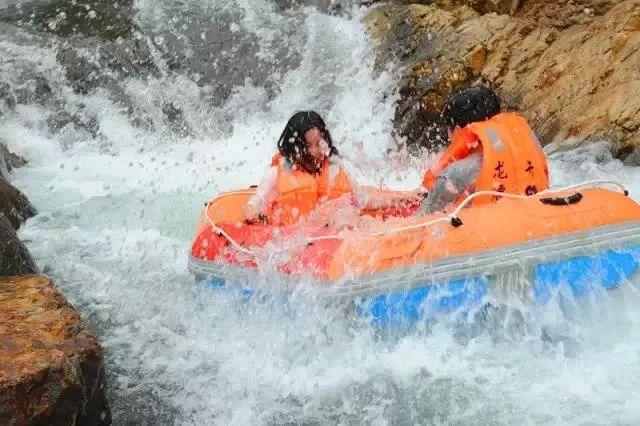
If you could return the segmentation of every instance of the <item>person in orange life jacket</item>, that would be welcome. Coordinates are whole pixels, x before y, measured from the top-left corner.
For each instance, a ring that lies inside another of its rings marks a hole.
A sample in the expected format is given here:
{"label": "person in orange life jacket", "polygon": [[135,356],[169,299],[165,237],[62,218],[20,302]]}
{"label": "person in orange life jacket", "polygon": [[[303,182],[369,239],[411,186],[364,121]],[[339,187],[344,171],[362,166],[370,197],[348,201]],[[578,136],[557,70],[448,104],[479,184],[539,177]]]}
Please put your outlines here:
{"label": "person in orange life jacket", "polygon": [[[430,194],[417,211],[417,214],[432,213],[443,210],[476,191],[490,191],[505,192],[524,195],[532,195],[549,187],[549,182],[547,161],[537,138],[525,119],[514,113],[500,113],[500,99],[490,88],[484,87],[460,88],[452,93],[445,103],[442,116],[447,125],[451,144],[440,157],[435,165],[424,174],[423,186]],[[472,203],[495,202],[500,198],[487,196],[475,199]]]}
{"label": "person in orange life jacket", "polygon": [[[374,191],[366,187],[357,187],[341,165],[339,154],[323,119],[315,111],[299,111],[291,117],[278,141],[278,154],[273,157],[270,167],[245,207],[245,216],[248,223],[260,221],[278,225],[286,225],[291,224],[308,215],[320,205],[332,200],[339,200],[327,208],[354,206],[370,209],[383,208],[411,198],[413,193],[399,193],[395,195],[377,196]],[[334,213],[327,211],[326,215]]]}

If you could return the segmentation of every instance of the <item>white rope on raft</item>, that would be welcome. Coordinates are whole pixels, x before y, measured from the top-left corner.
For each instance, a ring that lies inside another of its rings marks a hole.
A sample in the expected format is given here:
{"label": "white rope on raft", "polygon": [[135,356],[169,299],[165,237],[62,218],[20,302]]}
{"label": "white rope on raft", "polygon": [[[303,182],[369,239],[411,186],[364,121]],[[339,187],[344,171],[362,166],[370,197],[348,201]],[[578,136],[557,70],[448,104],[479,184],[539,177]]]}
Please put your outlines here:
{"label": "white rope on raft", "polygon": [[[209,224],[216,233],[221,236],[225,237],[228,241],[234,248],[240,252],[247,254],[251,256],[256,257],[255,253],[250,250],[245,248],[234,240],[228,233],[214,223],[213,222],[207,213],[209,203],[207,203],[205,212],[203,214]],[[225,196],[232,195],[251,195],[255,193],[252,191],[244,191],[243,190],[230,192],[225,194]]]}
{"label": "white rope on raft", "polygon": [[[386,236],[400,232],[418,229],[428,227],[441,222],[451,223],[451,221],[457,219],[460,212],[472,201],[477,198],[484,196],[495,196],[514,199],[525,199],[532,196],[507,193],[495,191],[478,191],[465,198],[450,214],[424,222],[408,226],[392,228],[384,231],[370,232],[368,236]],[[535,196],[537,196],[568,191],[591,186],[607,184],[617,186],[623,193],[628,194],[625,186],[618,181],[602,179],[597,179],[579,183],[562,188],[556,189],[549,189],[538,192]],[[222,229],[215,225],[205,212],[205,216],[212,229],[222,236],[224,236],[235,249],[241,252],[257,258],[257,255],[252,251],[243,247],[238,243]],[[302,245],[318,241],[336,239],[342,238],[337,234],[324,236],[312,237],[304,240],[298,245]]]}
{"label": "white rope on raft", "polygon": [[249,255],[255,257],[257,257],[255,253],[250,250],[245,248],[237,242],[221,228],[214,224],[212,220],[210,219],[208,214],[205,212],[205,217],[212,228],[217,234],[222,236],[226,238],[231,245],[238,251]]}
{"label": "white rope on raft", "polygon": [[[451,220],[457,219],[460,212],[472,201],[476,198],[484,196],[496,196],[514,199],[525,199],[532,196],[507,193],[495,191],[478,191],[468,196],[449,214],[439,218],[413,225],[388,229],[388,230],[369,233],[370,236],[383,236],[393,234],[399,232],[423,228],[442,222],[451,222]],[[549,189],[538,192],[536,196],[567,191],[597,184],[611,184],[617,186],[625,194],[627,189],[621,183],[611,180],[592,180],[557,189]],[[311,238],[307,239],[305,242],[333,239],[339,238],[338,234]]]}

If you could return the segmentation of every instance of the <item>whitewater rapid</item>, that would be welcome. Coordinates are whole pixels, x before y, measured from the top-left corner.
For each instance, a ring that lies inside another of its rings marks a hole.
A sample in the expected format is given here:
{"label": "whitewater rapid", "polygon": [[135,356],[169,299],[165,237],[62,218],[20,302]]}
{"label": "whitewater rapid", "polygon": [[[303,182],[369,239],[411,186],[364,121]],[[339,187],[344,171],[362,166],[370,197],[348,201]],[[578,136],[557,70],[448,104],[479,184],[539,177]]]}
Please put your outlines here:
{"label": "whitewater rapid", "polygon": [[[300,64],[280,75],[276,97],[248,81],[218,108],[203,102],[200,89],[190,76],[173,73],[121,82],[134,105],[161,124],[151,129],[133,125],[126,112],[100,90],[82,96],[71,90],[53,49],[30,43],[28,36],[0,39],[0,72],[10,81],[25,67],[46,74],[52,90],[70,106],[80,105],[98,118],[99,136],[73,125],[52,134],[44,124],[51,108],[37,103],[22,105],[0,119],[0,137],[29,160],[29,165],[13,172],[14,183],[28,195],[40,212],[20,232],[43,272],[50,276],[93,327],[104,347],[114,424],[541,424],[634,424],[640,422],[640,296],[633,287],[614,292],[597,305],[576,308],[570,318],[554,303],[520,312],[508,310],[480,324],[448,321],[401,336],[382,336],[362,321],[344,317],[341,312],[316,307],[302,316],[275,305],[248,302],[194,283],[187,269],[187,253],[203,202],[218,192],[256,183],[266,168],[283,125],[294,110],[312,108],[322,112],[351,171],[360,182],[379,183],[398,188],[410,188],[419,182],[420,159],[408,162],[400,156],[388,162],[393,104],[394,73],[374,71],[372,46],[360,21],[367,9],[355,9],[344,16],[330,15],[311,8],[283,14],[258,2],[234,2],[243,14],[235,29],[260,36],[262,56],[273,55],[271,41],[285,37],[281,29],[296,26],[286,42],[300,54]],[[606,176],[628,184],[633,198],[640,201],[640,167],[626,166],[610,155],[605,142],[551,156],[551,175],[554,186]],[[161,99],[178,100],[193,134],[180,137],[163,126],[158,106]],[[164,17],[152,2],[139,1],[137,18],[142,25],[162,25]]]}

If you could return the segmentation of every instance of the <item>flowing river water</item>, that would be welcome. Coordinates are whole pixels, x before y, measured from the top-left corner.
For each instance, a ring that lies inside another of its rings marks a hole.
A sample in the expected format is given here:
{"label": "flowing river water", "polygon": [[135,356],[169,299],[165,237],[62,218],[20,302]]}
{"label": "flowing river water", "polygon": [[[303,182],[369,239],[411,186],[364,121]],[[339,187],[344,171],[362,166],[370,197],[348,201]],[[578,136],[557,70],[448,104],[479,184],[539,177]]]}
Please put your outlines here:
{"label": "flowing river water", "polygon": [[[8,82],[22,100],[0,118],[0,138],[30,161],[27,166],[13,172],[14,183],[28,195],[40,213],[20,230],[38,264],[88,320],[104,346],[114,424],[637,424],[640,420],[640,296],[633,286],[600,298],[599,303],[576,307],[569,316],[559,303],[504,312],[479,323],[451,320],[396,336],[382,336],[365,323],[328,308],[313,310],[311,315],[293,315],[275,304],[248,303],[195,283],[187,270],[188,249],[203,202],[218,192],[254,184],[264,172],[286,119],[296,109],[316,109],[325,117],[352,173],[360,180],[404,189],[417,185],[421,163],[396,155],[390,160],[394,73],[374,71],[372,46],[360,21],[368,9],[346,5],[340,14],[316,8],[283,9],[259,0],[185,0],[180,2],[139,0],[135,3],[134,36],[148,49],[154,71],[143,76],[109,74],[117,85],[78,91],[57,53],[66,46],[64,38],[0,21],[0,79]],[[551,175],[556,186],[603,176],[629,184],[633,198],[640,199],[640,168],[621,164],[602,143],[551,156]],[[95,48],[88,43],[77,50],[91,55]],[[61,110],[68,119],[56,126]],[[182,65],[165,59],[173,55]]]}

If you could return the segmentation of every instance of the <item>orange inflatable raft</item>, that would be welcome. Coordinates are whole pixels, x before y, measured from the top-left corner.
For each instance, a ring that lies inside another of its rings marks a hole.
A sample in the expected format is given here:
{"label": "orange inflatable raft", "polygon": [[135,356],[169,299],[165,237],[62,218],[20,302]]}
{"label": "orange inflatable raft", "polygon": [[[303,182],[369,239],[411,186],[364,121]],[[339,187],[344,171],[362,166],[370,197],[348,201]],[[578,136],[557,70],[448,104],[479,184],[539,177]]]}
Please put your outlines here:
{"label": "orange inflatable raft", "polygon": [[[568,291],[578,296],[595,289],[610,289],[638,279],[640,267],[640,205],[631,199],[623,188],[613,190],[596,187],[608,182],[591,182],[559,190],[552,190],[526,197],[500,193],[475,193],[449,214],[422,216],[380,218],[372,217],[355,226],[335,231],[317,220],[281,228],[244,222],[243,207],[252,193],[252,189],[223,193],[207,204],[191,248],[190,268],[198,278],[219,287],[238,286],[249,296],[261,273],[276,274],[284,284],[314,289],[316,295],[328,300],[354,300],[360,313],[371,317],[375,323],[411,322],[453,311],[467,311],[483,305],[488,300],[507,291],[541,304],[557,292]],[[473,203],[479,197],[494,197],[494,203]]]}

